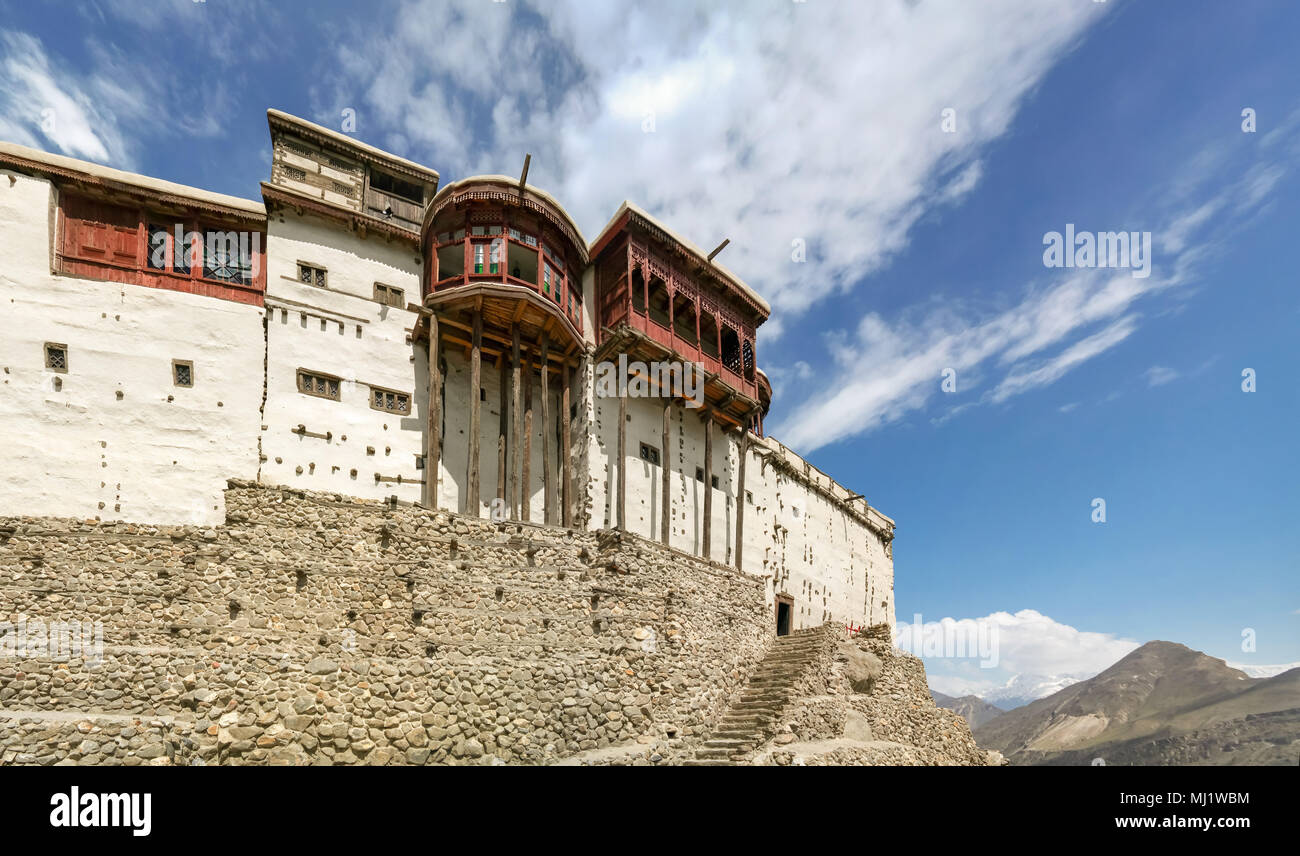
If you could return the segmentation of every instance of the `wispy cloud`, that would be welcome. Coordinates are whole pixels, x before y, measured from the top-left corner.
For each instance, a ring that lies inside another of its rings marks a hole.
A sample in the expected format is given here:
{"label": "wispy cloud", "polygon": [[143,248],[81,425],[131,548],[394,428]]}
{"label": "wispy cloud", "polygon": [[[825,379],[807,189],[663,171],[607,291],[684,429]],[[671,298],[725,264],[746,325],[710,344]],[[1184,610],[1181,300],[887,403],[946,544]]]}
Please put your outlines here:
{"label": "wispy cloud", "polygon": [[1146,370],[1143,375],[1147,382],[1149,387],[1155,387],[1167,384],[1181,377],[1181,373],[1177,370],[1172,368],[1156,365]]}

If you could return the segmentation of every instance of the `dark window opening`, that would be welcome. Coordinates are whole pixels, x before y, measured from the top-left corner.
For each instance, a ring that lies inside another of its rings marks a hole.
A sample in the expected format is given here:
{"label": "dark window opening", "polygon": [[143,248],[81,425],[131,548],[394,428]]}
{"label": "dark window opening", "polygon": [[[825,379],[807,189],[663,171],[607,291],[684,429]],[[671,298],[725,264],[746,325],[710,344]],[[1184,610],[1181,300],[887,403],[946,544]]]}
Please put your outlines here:
{"label": "dark window opening", "polygon": [[325,269],[300,262],[298,264],[298,278],[300,282],[318,287],[325,288],[327,284],[327,273]]}
{"label": "dark window opening", "polygon": [[655,465],[660,464],[660,454],[658,448],[649,445],[645,443],[640,443],[640,455],[641,459]]}
{"label": "dark window opening", "polygon": [[645,293],[645,282],[641,269],[638,267],[632,271],[631,288],[632,307],[634,311],[641,314],[645,314],[646,310]]}
{"label": "dark window opening", "polygon": [[420,185],[406,181],[385,173],[372,171],[370,179],[371,188],[406,199],[416,204],[423,204],[423,189]]}
{"label": "dark window opening", "polygon": [[66,373],[68,369],[68,348],[67,344],[46,343],[44,347],[45,351],[45,367],[53,371]]}
{"label": "dark window opening", "polygon": [[729,327],[724,325],[722,329],[721,358],[724,366],[738,375],[742,373],[741,363],[740,340],[735,331]]}
{"label": "dark window opening", "polygon": [[754,379],[755,366],[753,345],[751,341],[745,340],[742,347],[744,376],[746,380],[753,381]]}
{"label": "dark window opening", "polygon": [[700,347],[705,354],[716,359],[719,355],[717,325],[715,319],[707,313],[700,313]]}
{"label": "dark window opening", "polygon": [[337,401],[340,400],[340,379],[336,377],[300,370],[297,375],[299,392],[305,394]]}
{"label": "dark window opening", "polygon": [[675,335],[692,345],[696,343],[696,311],[694,302],[683,295],[678,294],[674,300],[673,323]]}
{"label": "dark window opening", "polygon": [[452,278],[462,278],[465,271],[464,246],[463,242],[458,242],[441,246],[437,249],[438,267],[438,276],[440,281]]}
{"label": "dark window opening", "polygon": [[662,326],[667,327],[669,323],[669,308],[670,298],[666,285],[661,279],[655,277],[650,280],[649,303],[649,317],[654,321]]}

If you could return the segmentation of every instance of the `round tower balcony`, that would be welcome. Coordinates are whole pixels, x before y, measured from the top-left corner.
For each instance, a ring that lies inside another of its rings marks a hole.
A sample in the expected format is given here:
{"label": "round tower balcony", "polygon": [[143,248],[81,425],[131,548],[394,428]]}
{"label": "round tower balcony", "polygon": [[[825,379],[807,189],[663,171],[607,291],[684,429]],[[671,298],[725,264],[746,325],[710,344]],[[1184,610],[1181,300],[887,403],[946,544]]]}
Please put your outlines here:
{"label": "round tower balcony", "polygon": [[445,186],[430,203],[423,218],[422,239],[425,257],[424,305],[454,326],[471,324],[473,316],[479,315],[487,341],[510,342],[517,326],[520,339],[537,344],[545,336],[558,353],[565,356],[583,348],[585,327],[582,276],[587,263],[587,247],[572,219],[549,194],[505,176],[476,176]]}

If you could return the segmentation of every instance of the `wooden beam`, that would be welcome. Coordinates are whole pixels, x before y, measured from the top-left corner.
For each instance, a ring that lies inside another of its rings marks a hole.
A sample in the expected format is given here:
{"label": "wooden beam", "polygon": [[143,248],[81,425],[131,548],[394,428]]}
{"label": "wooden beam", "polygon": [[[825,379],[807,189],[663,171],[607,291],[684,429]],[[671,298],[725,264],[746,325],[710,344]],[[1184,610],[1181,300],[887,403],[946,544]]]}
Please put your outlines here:
{"label": "wooden beam", "polygon": [[526,153],[525,161],[519,182],[518,189],[521,194],[524,192],[530,167],[531,157],[531,153]]}
{"label": "wooden beam", "polygon": [[442,439],[441,391],[442,385],[440,359],[440,346],[439,323],[436,314],[429,317],[428,364],[428,395],[425,460],[426,506],[433,509],[438,508],[438,488]]}
{"label": "wooden beam", "polygon": [[623,531],[627,530],[626,509],[626,443],[627,399],[625,378],[620,378],[619,389],[619,401],[617,443],[617,528]]}
{"label": "wooden beam", "polygon": [[[520,519],[520,499],[521,495],[520,476],[520,460],[522,425],[521,400],[520,335],[519,326],[516,322],[512,327],[511,368],[511,438],[510,445],[512,461],[510,470],[511,478],[510,517],[515,520]],[[526,491],[523,500],[526,501]]]}
{"label": "wooden beam", "polygon": [[707,262],[711,264],[713,260],[729,243],[729,238],[724,240],[707,256]]}
{"label": "wooden beam", "polygon": [[670,458],[669,454],[672,399],[666,397],[664,400],[662,430],[661,457],[661,519],[660,536],[662,543],[666,546],[670,545],[671,501],[670,492]]}
{"label": "wooden beam", "polygon": [[479,480],[479,467],[481,355],[482,321],[481,314],[475,314],[470,356],[471,371],[469,397],[470,401],[470,419],[468,445],[465,513],[475,517],[479,516],[480,509]]}
{"label": "wooden beam", "polygon": [[734,559],[736,570],[742,570],[742,561],[744,540],[743,531],[746,500],[745,487],[746,462],[748,451],[749,431],[742,428],[739,450],[737,501]]}
{"label": "wooden beam", "polygon": [[533,428],[533,396],[532,391],[533,359],[530,351],[525,355],[526,361],[523,372],[524,384],[524,425],[523,456],[521,480],[521,520],[529,523],[531,515],[531,459]]}
{"label": "wooden beam", "polygon": [[705,426],[704,500],[703,541],[703,557],[707,560],[711,558],[711,528],[712,506],[712,446],[714,422],[710,415],[706,413]]}
{"label": "wooden beam", "polygon": [[570,410],[571,406],[571,379],[572,371],[566,367],[563,372],[562,402],[561,407],[561,467],[562,471],[561,494],[561,524],[568,529],[572,524],[571,502],[572,498],[571,482],[572,474],[572,455]]}
{"label": "wooden beam", "polygon": [[498,361],[499,397],[499,408],[497,454],[497,483],[495,496],[504,505],[508,503],[508,481],[507,476],[509,421],[509,391],[508,387],[509,367],[506,355],[502,354]]}
{"label": "wooden beam", "polygon": [[[544,369],[541,373],[541,411],[542,433],[542,453],[544,505],[543,523],[549,526],[552,522],[552,478],[550,458],[550,434],[551,428],[549,398],[549,372]],[[544,327],[541,333],[541,363],[544,368],[547,364],[549,357],[549,336]]]}

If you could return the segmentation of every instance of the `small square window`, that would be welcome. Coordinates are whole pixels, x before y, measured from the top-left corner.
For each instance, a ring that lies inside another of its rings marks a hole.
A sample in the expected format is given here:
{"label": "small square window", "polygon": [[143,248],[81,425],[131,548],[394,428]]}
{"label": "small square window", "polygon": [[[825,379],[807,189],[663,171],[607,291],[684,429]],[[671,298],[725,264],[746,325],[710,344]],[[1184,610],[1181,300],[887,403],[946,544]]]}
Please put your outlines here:
{"label": "small square window", "polygon": [[174,385],[181,387],[192,387],[194,384],[193,369],[193,363],[190,361],[172,360]]}
{"label": "small square window", "polygon": [[404,415],[411,413],[410,394],[380,388],[372,387],[371,392],[370,405],[372,409]]}
{"label": "small square window", "polygon": [[711,476],[711,481],[712,487],[716,489],[719,488],[719,477],[716,475]]}
{"label": "small square window", "polygon": [[702,467],[697,467],[695,474],[695,479],[700,482],[704,482],[704,471]]}
{"label": "small square window", "polygon": [[47,342],[44,347],[45,351],[45,367],[56,372],[66,373],[68,369],[68,346],[64,344]]}
{"label": "small square window", "polygon": [[639,451],[641,459],[655,465],[660,464],[660,456],[659,449],[641,442]]}
{"label": "small square window", "polygon": [[336,377],[300,370],[297,375],[299,393],[340,401],[340,379]]}
{"label": "small square window", "polygon": [[298,278],[300,282],[322,288],[327,287],[327,274],[326,269],[300,262],[298,264]]}
{"label": "small square window", "polygon": [[751,505],[754,503],[753,496],[752,492],[747,490],[745,493],[746,502]]}

